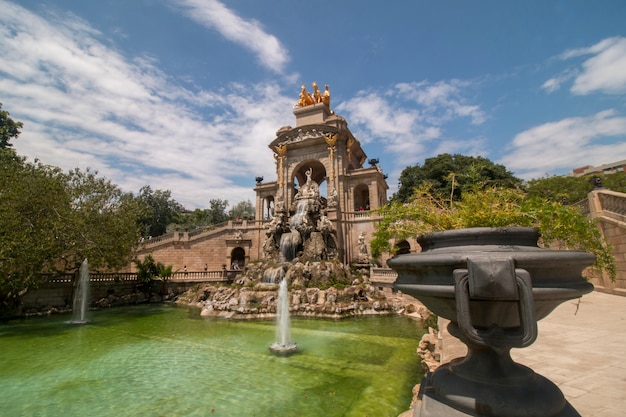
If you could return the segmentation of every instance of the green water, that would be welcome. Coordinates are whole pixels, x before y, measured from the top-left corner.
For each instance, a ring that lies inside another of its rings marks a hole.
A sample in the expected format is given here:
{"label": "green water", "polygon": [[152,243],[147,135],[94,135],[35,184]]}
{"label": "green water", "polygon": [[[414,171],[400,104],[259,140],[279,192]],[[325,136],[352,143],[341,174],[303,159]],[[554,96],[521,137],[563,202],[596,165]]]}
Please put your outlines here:
{"label": "green water", "polygon": [[400,316],[331,320],[311,320],[292,317],[292,337],[301,349],[294,356],[283,358],[273,356],[266,347],[274,341],[274,321],[234,321],[200,318],[197,311],[165,305],[110,309],[90,313],[91,325],[78,326],[65,324],[69,316],[29,319],[0,323],[0,415],[5,416],[143,416],[330,417],[337,416],[374,417],[397,416],[409,407],[412,386],[421,378],[419,360],[415,352],[423,330],[412,320]]}

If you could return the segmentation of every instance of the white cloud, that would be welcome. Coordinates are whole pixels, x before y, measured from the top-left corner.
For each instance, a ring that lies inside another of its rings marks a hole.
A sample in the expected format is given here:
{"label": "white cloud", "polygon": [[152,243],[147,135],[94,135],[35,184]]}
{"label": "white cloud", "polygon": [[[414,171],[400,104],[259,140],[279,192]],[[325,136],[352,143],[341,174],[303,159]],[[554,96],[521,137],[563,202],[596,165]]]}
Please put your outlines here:
{"label": "white cloud", "polygon": [[606,40],[596,45],[597,54],[587,60],[583,64],[583,70],[581,74],[577,76],[571,89],[574,94],[584,95],[597,91],[609,94],[622,94],[626,93],[626,38],[619,37]]}
{"label": "white cloud", "polygon": [[417,123],[420,117],[418,111],[414,109],[401,108],[394,106],[388,98],[373,93],[361,92],[355,97],[341,103],[336,110],[340,112],[345,112],[349,114],[350,123],[356,126],[354,132],[364,144],[376,140],[383,145],[386,151],[393,153],[398,159],[397,163],[406,164],[415,161],[423,150],[423,142],[440,136],[440,131],[438,127],[426,126],[421,126]]}
{"label": "white cloud", "polygon": [[479,106],[466,104],[466,100],[463,96],[463,88],[468,88],[471,84],[468,82],[454,79],[449,81],[440,81],[436,83],[430,83],[425,81],[409,83],[399,83],[395,87],[398,92],[400,97],[410,101],[414,101],[421,107],[423,115],[433,124],[441,124],[456,118],[463,117],[469,117],[473,125],[481,125],[485,120],[485,115]]}
{"label": "white cloud", "polygon": [[608,94],[626,94],[626,37],[611,37],[603,40],[589,47],[567,50],[558,57],[563,60],[569,60],[580,57],[593,55],[587,59],[576,69],[569,68],[545,82],[542,86],[548,93],[555,91],[565,82],[574,79],[570,91],[575,95],[586,95],[597,92]]}
{"label": "white cloud", "polygon": [[500,162],[519,176],[529,179],[539,177],[551,173],[567,173],[574,167],[590,164],[605,163],[624,158],[615,155],[626,155],[626,140],[615,143],[610,143],[605,139],[626,136],[626,117],[618,115],[615,110],[606,110],[591,116],[567,118],[559,121],[544,124],[522,132],[515,136],[512,143],[513,150],[505,157]]}
{"label": "white cloud", "polygon": [[181,6],[188,17],[206,27],[217,30],[225,38],[246,48],[254,53],[261,64],[267,68],[277,73],[282,73],[285,66],[289,60],[289,54],[276,37],[265,32],[260,23],[254,20],[245,20],[217,0],[175,0],[174,2]]}
{"label": "white cloud", "polygon": [[561,85],[570,80],[576,77],[577,74],[576,71],[570,70],[569,71],[565,71],[552,78],[549,79],[542,84],[541,88],[545,90],[547,93],[551,93],[560,89]]}
{"label": "white cloud", "polygon": [[362,131],[367,143],[375,140],[382,144],[386,152],[393,153],[394,165],[403,167],[414,164],[423,158],[427,143],[431,146],[433,141],[441,149],[453,149],[458,152],[475,150],[475,142],[465,141],[443,140],[445,124],[460,119],[469,119],[471,124],[482,124],[486,117],[478,105],[468,104],[463,96],[463,89],[471,84],[456,80],[448,82],[428,83],[430,82],[400,83],[385,92],[360,91],[355,97],[340,104],[337,110],[348,114],[351,125],[356,126],[355,131]]}
{"label": "white cloud", "polygon": [[[206,207],[211,198],[227,199],[232,203],[253,198],[254,175],[274,176],[274,162],[267,146],[278,127],[288,118],[293,99],[282,96],[277,85],[232,85],[219,92],[191,91],[171,83],[169,77],[158,69],[154,60],[143,57],[127,57],[100,41],[100,34],[74,15],[39,16],[16,5],[0,1],[0,98],[15,119],[24,122],[23,133],[14,144],[19,153],[65,169],[92,167],[127,191],[137,191],[143,185],[149,184],[155,189],[171,189],[174,198],[188,207]],[[236,182],[248,183],[240,179],[248,177],[250,186],[238,186]]]}
{"label": "white cloud", "polygon": [[374,93],[369,93],[361,92],[355,97],[341,103],[337,108],[339,111],[349,111],[351,115],[351,123],[366,125],[369,130],[380,136],[393,136],[410,132],[419,116],[418,110],[410,109],[403,109],[395,107],[385,98]]}

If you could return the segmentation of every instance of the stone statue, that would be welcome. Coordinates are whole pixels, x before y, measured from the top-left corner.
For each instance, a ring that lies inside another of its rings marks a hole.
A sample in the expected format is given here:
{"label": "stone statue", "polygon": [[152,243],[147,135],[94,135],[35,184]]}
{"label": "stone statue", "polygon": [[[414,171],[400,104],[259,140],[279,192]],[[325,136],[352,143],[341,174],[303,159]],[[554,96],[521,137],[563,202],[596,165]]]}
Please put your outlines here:
{"label": "stone statue", "polygon": [[326,83],[325,88],[325,90],[322,96],[322,102],[328,106],[329,108],[330,106],[330,96],[329,87]]}
{"label": "stone statue", "polygon": [[294,197],[294,200],[308,199],[312,199],[317,200],[319,197],[319,187],[317,183],[312,180],[312,168],[309,168],[305,173],[307,178],[306,183],[302,185]]}
{"label": "stone statue", "polygon": [[323,212],[318,221],[318,229],[323,235],[327,235],[334,232],[333,225],[331,221],[327,218],[326,212]]}
{"label": "stone statue", "polygon": [[282,195],[278,195],[276,198],[275,203],[275,212],[279,213],[285,211],[284,202]]}
{"label": "stone statue", "polygon": [[307,91],[305,84],[301,85],[301,91],[299,95],[299,100],[296,102],[295,107],[303,107],[311,105],[318,103],[324,103],[328,106],[330,106],[330,93],[327,85],[325,85],[325,89],[324,93],[321,93],[316,82],[312,82],[313,91],[313,95]]}
{"label": "stone statue", "polygon": [[306,99],[307,95],[306,86],[303,84],[301,87],[301,91],[299,95],[299,99],[295,106],[302,107],[306,106]]}
{"label": "stone statue", "polygon": [[280,214],[276,214],[268,224],[263,227],[269,230],[265,233],[268,237],[276,235],[278,231],[282,229],[284,224],[284,220],[282,215]]}
{"label": "stone statue", "polygon": [[311,93],[306,90],[306,86],[303,84],[301,87],[301,92],[299,95],[299,100],[296,104],[296,106],[304,107],[309,105],[314,104],[314,100],[312,96],[311,97]]}
{"label": "stone statue", "polygon": [[367,245],[365,241],[365,233],[363,232],[362,231],[358,238],[359,256],[359,261],[362,262],[367,262],[369,259],[368,254]]}
{"label": "stone statue", "polygon": [[312,85],[314,91],[313,93],[313,97],[314,103],[318,103],[322,102],[322,94],[319,90],[318,86],[316,82],[313,82]]}
{"label": "stone statue", "polygon": [[336,189],[333,187],[330,191],[329,196],[328,194],[327,206],[333,208],[331,207],[336,207],[338,202],[338,197]]}

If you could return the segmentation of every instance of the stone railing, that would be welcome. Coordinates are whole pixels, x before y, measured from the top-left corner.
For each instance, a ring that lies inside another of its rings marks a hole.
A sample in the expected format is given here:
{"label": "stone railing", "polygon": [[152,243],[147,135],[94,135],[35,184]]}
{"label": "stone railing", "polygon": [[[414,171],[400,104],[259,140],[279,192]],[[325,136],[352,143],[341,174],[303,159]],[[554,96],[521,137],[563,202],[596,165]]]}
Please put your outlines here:
{"label": "stone railing", "polygon": [[612,220],[622,224],[626,223],[626,194],[607,190],[597,190],[591,192],[589,198],[590,216],[593,218],[603,218]]}
{"label": "stone railing", "polygon": [[371,221],[371,219],[379,217],[377,212],[369,210],[359,210],[355,211],[350,211],[344,212],[344,218],[349,221],[360,220],[367,221]]}
{"label": "stone railing", "polygon": [[[215,282],[230,281],[243,271],[236,271],[221,270],[217,271],[207,271],[177,272],[173,273],[171,277],[167,278],[167,281],[185,282]],[[137,273],[90,273],[90,283],[94,285],[127,282],[137,282]],[[60,275],[51,276],[45,281],[47,285],[53,286],[58,285],[72,285],[75,279],[73,274],[64,274]]]}
{"label": "stone railing", "polygon": [[602,211],[611,213],[619,216],[623,219],[626,215],[626,195],[622,193],[619,193],[607,191],[598,193],[598,195]]}
{"label": "stone railing", "polygon": [[[217,224],[208,225],[208,226],[201,228],[199,228],[190,232],[187,233],[190,238],[197,235],[213,230],[219,229],[225,227],[229,226],[229,221],[225,221]],[[232,227],[235,227],[234,222],[235,224],[234,220],[232,223],[233,223]]]}
{"label": "stone railing", "polygon": [[230,281],[235,276],[243,271],[236,271],[220,270],[218,271],[205,271],[183,272],[175,272],[168,280],[174,281],[189,282],[211,282]]}
{"label": "stone railing", "polygon": [[139,243],[144,244],[153,244],[166,240],[172,239],[174,236],[176,232],[171,232],[155,237],[150,237],[146,239],[144,239]]}
{"label": "stone railing", "polygon": [[197,236],[208,232],[221,230],[222,229],[237,229],[246,228],[254,226],[254,222],[246,220],[231,220],[197,229],[190,232],[175,231],[159,236],[143,240],[140,244],[140,248],[145,249],[160,244],[166,243],[172,241],[187,241]]}
{"label": "stone railing", "polygon": [[76,275],[70,274],[62,274],[64,275],[60,275],[50,276],[48,277],[44,276],[44,281],[46,284],[57,285],[72,284],[74,281],[74,276]]}
{"label": "stone railing", "polygon": [[390,268],[383,268],[371,267],[370,272],[370,280],[373,285],[388,287],[392,287],[397,278],[397,273]]}

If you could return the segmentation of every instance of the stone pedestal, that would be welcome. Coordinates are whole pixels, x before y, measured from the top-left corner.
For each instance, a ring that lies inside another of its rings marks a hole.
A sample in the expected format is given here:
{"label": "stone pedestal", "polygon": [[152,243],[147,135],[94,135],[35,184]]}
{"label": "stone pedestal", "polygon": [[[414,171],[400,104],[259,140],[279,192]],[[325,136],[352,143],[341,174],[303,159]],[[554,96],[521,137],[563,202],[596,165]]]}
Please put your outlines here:
{"label": "stone pedestal", "polygon": [[469,348],[466,356],[442,365],[433,373],[424,378],[421,385],[421,404],[414,414],[420,417],[494,416],[509,417],[574,417],[579,416],[555,384],[527,367],[514,362],[510,355],[511,348],[522,348],[531,345],[537,337],[537,320],[545,317],[557,306],[567,300],[579,297],[593,290],[593,286],[584,280],[581,272],[593,263],[594,256],[583,252],[540,249],[536,243],[540,235],[536,230],[525,228],[476,228],[435,233],[417,238],[423,252],[416,254],[399,255],[387,262],[398,274],[394,288],[417,298],[436,315],[451,320],[447,330]]}

